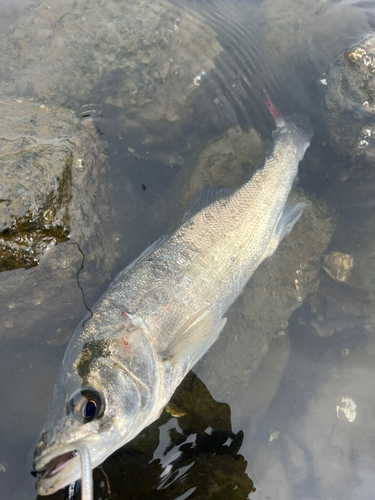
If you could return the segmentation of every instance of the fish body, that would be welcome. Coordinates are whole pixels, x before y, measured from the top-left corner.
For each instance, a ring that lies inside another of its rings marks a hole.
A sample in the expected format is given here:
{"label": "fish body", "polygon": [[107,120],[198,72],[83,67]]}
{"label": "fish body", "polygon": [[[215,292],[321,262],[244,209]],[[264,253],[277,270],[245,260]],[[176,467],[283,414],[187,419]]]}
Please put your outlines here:
{"label": "fish body", "polygon": [[206,199],[206,204],[198,211],[196,205],[186,219],[172,235],[155,243],[118,275],[94,307],[92,317],[78,327],[68,347],[54,392],[53,398],[36,452],[34,466],[39,475],[37,486],[40,495],[47,495],[78,479],[81,475],[79,458],[70,456],[82,443],[88,447],[94,468],[157,418],[186,374],[217,339],[226,321],[224,315],[262,261],[273,254],[284,235],[288,234],[302,212],[304,204],[287,205],[287,198],[298,170],[298,166],[311,140],[311,130],[296,125],[293,121],[278,117],[276,130],[273,134],[273,148],[262,169],[257,171],[249,181],[235,191],[208,202],[209,194],[201,195],[195,205]]}

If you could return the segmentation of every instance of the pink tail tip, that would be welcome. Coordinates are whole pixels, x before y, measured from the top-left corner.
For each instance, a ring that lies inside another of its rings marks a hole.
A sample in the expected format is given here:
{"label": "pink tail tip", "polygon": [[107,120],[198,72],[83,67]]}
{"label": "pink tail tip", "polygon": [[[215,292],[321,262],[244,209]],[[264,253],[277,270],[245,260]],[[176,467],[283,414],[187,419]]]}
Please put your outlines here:
{"label": "pink tail tip", "polygon": [[265,94],[266,99],[265,100],[266,105],[269,111],[273,117],[275,121],[275,122],[280,118],[282,118],[282,114],[278,108],[274,105],[269,95],[266,91],[267,90],[263,89]]}

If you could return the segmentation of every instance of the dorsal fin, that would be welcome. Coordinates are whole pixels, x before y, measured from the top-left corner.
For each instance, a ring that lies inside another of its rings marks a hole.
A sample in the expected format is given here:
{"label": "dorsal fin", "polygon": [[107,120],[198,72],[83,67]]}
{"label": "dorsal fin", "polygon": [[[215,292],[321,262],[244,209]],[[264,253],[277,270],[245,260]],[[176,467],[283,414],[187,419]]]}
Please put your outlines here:
{"label": "dorsal fin", "polygon": [[120,276],[124,274],[136,264],[141,261],[145,259],[158,248],[168,239],[170,235],[164,235],[159,238],[148,247],[135,259],[130,263],[117,275],[113,281],[114,282],[116,282]]}
{"label": "dorsal fin", "polygon": [[211,203],[219,199],[232,194],[235,190],[229,188],[224,186],[205,186],[199,191],[195,194],[188,209],[183,218],[182,223],[189,219],[197,213],[203,208],[207,206]]}

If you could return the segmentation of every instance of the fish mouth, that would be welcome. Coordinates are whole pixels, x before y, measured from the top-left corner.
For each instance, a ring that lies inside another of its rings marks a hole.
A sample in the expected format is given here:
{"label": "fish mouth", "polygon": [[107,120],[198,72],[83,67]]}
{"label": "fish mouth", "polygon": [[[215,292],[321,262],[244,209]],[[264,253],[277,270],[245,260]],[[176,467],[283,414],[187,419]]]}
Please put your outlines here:
{"label": "fish mouth", "polygon": [[90,467],[92,469],[99,465],[116,449],[123,444],[120,439],[121,435],[116,425],[111,423],[103,429],[105,440],[103,444],[103,433],[97,433],[87,436],[69,444],[62,445],[61,440],[56,441],[35,457],[33,474],[37,477],[36,486],[39,495],[50,495],[80,479],[82,475],[81,461],[78,451],[84,443],[89,450],[90,458]]}
{"label": "fish mouth", "polygon": [[49,495],[75,481],[81,477],[80,459],[76,450],[80,447],[76,442],[75,445],[68,448],[52,451],[37,458],[34,463],[34,470],[33,474],[37,477],[37,481],[36,485],[39,495]]}
{"label": "fish mouth", "polygon": [[76,457],[76,453],[74,449],[74,451],[65,453],[51,460],[43,471],[35,471],[38,476],[41,475],[40,479],[49,478],[53,476],[59,472],[71,462]]}

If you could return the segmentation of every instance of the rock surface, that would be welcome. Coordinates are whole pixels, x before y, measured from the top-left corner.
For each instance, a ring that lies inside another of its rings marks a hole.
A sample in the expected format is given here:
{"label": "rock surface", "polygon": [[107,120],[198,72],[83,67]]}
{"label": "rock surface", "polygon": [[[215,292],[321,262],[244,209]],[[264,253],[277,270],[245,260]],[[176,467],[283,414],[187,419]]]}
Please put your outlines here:
{"label": "rock surface", "polygon": [[[1,270],[6,272],[0,273],[0,303],[2,319],[0,330],[0,342],[28,334],[31,330],[40,338],[46,318],[53,318],[49,326],[54,331],[65,326],[64,314],[74,315],[82,299],[81,292],[77,285],[77,274],[81,267],[84,255],[84,268],[80,273],[80,283],[88,294],[107,278],[114,264],[115,255],[111,229],[111,210],[109,205],[106,178],[106,159],[103,153],[104,146],[91,119],[78,120],[72,111],[25,99],[3,101],[0,105],[7,119],[0,124],[1,149],[0,156],[1,197],[4,201],[0,204],[2,225],[0,235]],[[36,265],[41,260],[37,268],[27,269]],[[18,154],[13,153],[15,147]]]}
{"label": "rock surface", "polygon": [[321,109],[328,133],[328,143],[333,152],[334,157],[338,158],[338,166],[332,170],[336,172],[328,196],[343,207],[364,207],[371,206],[375,203],[375,199],[372,187],[375,181],[374,165],[375,157],[375,85],[374,81],[375,69],[375,39],[373,35],[340,54],[332,63],[322,77],[324,101]]}
{"label": "rock surface", "polygon": [[[314,294],[308,299],[299,313],[300,322],[316,334],[323,337],[353,331],[373,331],[375,324],[374,278],[375,268],[374,258],[375,250],[374,236],[375,232],[375,211],[373,206],[362,210],[360,209],[349,213],[339,219],[336,231],[333,236],[330,247],[331,251],[324,256],[323,268],[327,274],[321,274],[319,286]],[[338,269],[338,262],[345,263]]]}
{"label": "rock surface", "polygon": [[214,32],[207,26],[199,15],[192,15],[164,0],[126,2],[94,0],[69,0],[63,4],[56,1],[45,3],[41,2],[20,18],[14,28],[0,40],[0,96],[27,96],[37,98],[46,103],[68,104],[76,110],[83,104],[94,102],[110,106],[113,111],[117,111],[124,131],[137,140],[138,144],[144,144],[144,155],[154,144],[167,143],[174,137],[180,137],[187,126],[193,124],[193,96],[199,88],[201,76],[214,68],[214,59],[222,50]]}

